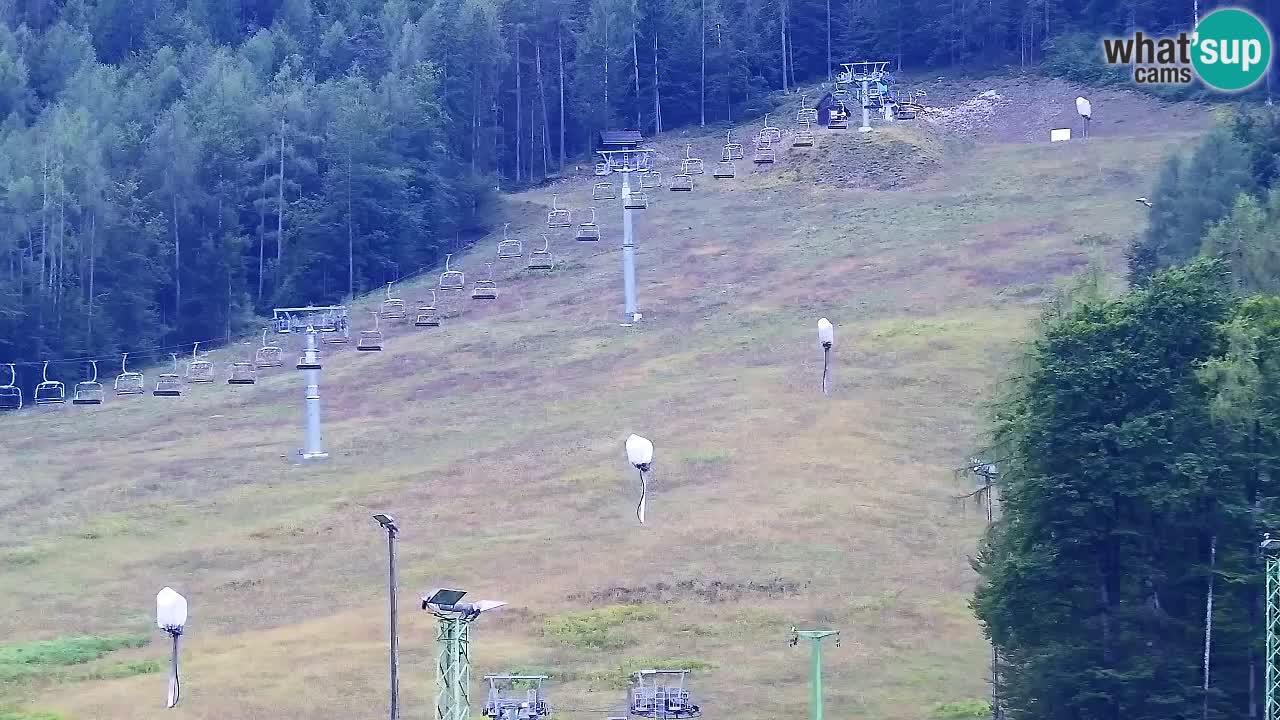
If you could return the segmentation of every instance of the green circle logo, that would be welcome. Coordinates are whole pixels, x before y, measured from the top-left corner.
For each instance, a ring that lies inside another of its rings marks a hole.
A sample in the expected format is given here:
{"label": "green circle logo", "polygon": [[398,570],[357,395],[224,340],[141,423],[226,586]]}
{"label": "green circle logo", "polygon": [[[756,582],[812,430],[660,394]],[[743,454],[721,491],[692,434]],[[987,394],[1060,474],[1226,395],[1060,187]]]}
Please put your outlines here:
{"label": "green circle logo", "polygon": [[1271,61],[1272,45],[1270,33],[1261,20],[1251,12],[1237,8],[1221,8],[1205,16],[1197,25],[1193,41],[1192,63],[1200,78],[1208,87],[1225,92],[1234,92],[1247,89],[1257,83],[1264,75]]}

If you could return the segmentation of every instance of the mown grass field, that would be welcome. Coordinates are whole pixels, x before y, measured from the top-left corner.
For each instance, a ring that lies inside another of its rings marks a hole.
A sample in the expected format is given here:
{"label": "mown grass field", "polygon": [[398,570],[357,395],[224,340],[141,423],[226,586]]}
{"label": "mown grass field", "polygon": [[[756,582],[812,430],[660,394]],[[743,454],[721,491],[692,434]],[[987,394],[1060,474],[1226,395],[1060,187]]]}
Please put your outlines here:
{"label": "mown grass field", "polygon": [[[327,352],[323,377],[328,464],[299,468],[281,458],[301,443],[301,377],[291,369],[268,371],[255,387],[196,386],[179,399],[111,398],[100,408],[41,409],[0,420],[0,718],[92,720],[374,718],[385,713],[385,539],[369,514],[390,511],[401,523],[403,717],[433,718],[433,626],[415,599],[433,585],[454,585],[512,603],[474,627],[475,700],[483,672],[544,671],[560,718],[603,718],[624,706],[624,673],[642,665],[683,663],[698,668],[690,685],[708,717],[753,720],[807,713],[808,654],[786,644],[791,625],[839,627],[845,642],[825,652],[828,716],[895,720],[969,716],[985,694],[987,649],[966,605],[974,580],[968,564],[982,520],[950,499],[964,490],[951,473],[979,442],[986,402],[1045,293],[1094,257],[1118,274],[1123,246],[1145,224],[1141,196],[1165,153],[1191,136],[1163,134],[1056,145],[980,146],[946,158],[939,172],[906,191],[844,190],[779,180],[807,156],[787,149],[774,169],[719,182],[703,175],[694,193],[656,192],[650,210],[637,215],[641,328],[620,328],[619,209],[597,213],[606,241],[589,246],[553,230],[557,269],[550,276],[499,265],[500,298],[486,305],[454,297],[445,326],[430,332],[396,324],[382,353]],[[152,625],[154,593],[168,583],[191,599],[181,707],[164,711],[163,641]],[[150,632],[151,644],[55,658],[5,675],[15,648],[82,636],[127,638]],[[621,442],[632,431],[654,439],[658,456],[646,526],[635,522],[636,483]],[[503,208],[527,246],[540,243],[551,191],[508,197]],[[813,322],[824,314],[837,324],[833,393],[823,399]],[[590,179],[559,186],[561,206],[589,206]],[[488,241],[460,258],[470,277],[494,251]],[[666,159],[683,156],[683,139],[659,143]],[[695,148],[715,148],[722,134],[709,133]],[[426,284],[400,288],[411,305]],[[817,144],[842,142],[822,130]]]}

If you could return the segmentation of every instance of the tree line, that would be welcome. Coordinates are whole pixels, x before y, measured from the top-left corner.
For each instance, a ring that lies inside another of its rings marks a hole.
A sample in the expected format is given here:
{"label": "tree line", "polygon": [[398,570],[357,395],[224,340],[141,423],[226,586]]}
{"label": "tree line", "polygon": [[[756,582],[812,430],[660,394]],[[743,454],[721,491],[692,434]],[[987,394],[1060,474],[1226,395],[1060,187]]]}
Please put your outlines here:
{"label": "tree line", "polygon": [[838,62],[875,57],[905,70],[964,63],[1036,64],[1059,33],[1186,26],[1192,15],[1191,2],[1039,0],[299,0],[0,0],[0,363],[113,354],[232,337],[272,306],[335,301],[436,263],[443,253],[490,228],[495,188],[514,189],[560,174],[591,152],[596,130],[633,127],[651,135],[676,126],[733,122],[769,109],[773,93],[826,77]]}

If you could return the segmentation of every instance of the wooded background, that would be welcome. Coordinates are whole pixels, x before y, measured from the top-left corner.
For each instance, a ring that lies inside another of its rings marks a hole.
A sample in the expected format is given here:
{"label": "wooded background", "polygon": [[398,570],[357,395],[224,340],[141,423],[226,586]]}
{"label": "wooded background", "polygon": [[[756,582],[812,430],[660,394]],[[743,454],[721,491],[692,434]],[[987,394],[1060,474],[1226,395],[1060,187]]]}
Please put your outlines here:
{"label": "wooded background", "polygon": [[[1062,34],[1186,28],[1192,23],[1192,2],[1015,0],[18,0],[0,2],[0,363],[133,352],[141,363],[158,348],[228,338],[260,322],[253,317],[274,305],[334,301],[435,263],[447,247],[488,230],[492,193],[538,182],[588,153],[598,129],[638,127],[648,135],[680,125],[730,122],[768,109],[770,94],[827,77],[833,63],[869,58],[886,59],[902,70],[961,65],[1034,67]],[[57,371],[70,380],[83,370],[64,366]],[[23,367],[24,385],[33,381],[34,366]]]}

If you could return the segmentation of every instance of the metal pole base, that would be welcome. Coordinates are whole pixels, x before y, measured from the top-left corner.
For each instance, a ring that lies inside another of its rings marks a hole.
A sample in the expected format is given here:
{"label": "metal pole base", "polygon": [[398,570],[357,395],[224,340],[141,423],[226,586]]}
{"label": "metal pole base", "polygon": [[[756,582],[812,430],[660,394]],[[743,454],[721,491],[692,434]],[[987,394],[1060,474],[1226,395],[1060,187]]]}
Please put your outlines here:
{"label": "metal pole base", "polygon": [[631,318],[624,317],[623,321],[619,325],[622,327],[631,327],[638,323],[643,317],[642,313],[636,312],[629,317]]}
{"label": "metal pole base", "polygon": [[869,126],[864,126],[859,128],[859,132],[869,132],[873,129]]}
{"label": "metal pole base", "polygon": [[300,449],[290,456],[291,461],[295,464],[303,464],[326,460],[329,458],[329,454],[324,452],[316,453],[305,453]]}

